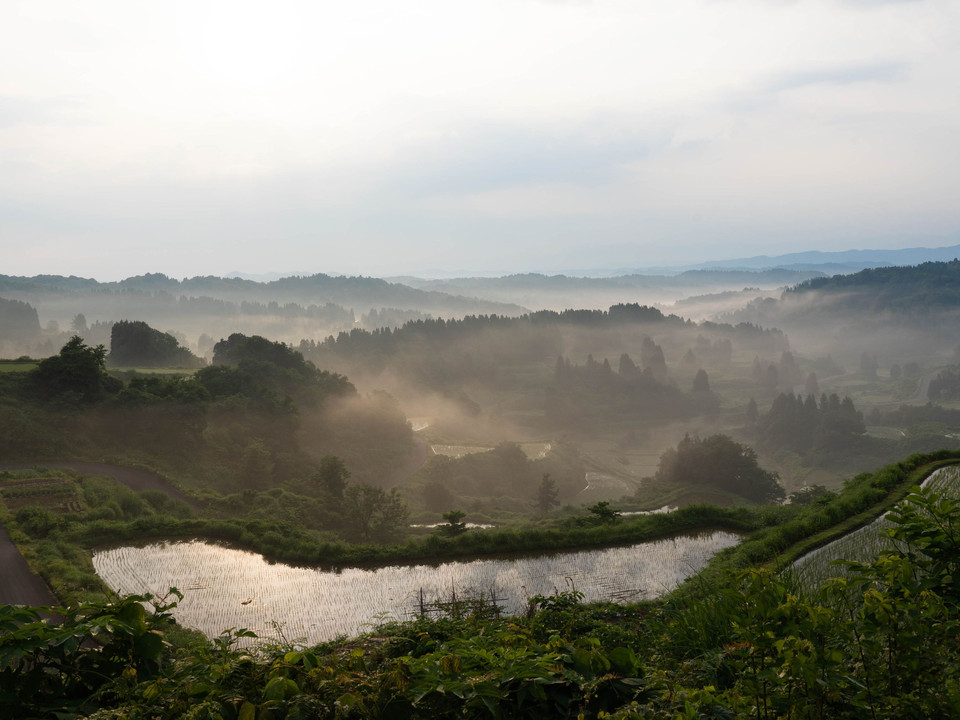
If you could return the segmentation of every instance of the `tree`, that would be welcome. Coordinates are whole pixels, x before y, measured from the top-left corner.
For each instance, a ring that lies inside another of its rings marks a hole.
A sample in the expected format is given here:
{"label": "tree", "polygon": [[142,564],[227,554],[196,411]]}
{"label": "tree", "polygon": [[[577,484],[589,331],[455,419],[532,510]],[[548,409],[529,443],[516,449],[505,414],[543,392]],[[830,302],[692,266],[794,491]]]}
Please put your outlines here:
{"label": "tree", "polygon": [[83,335],[89,330],[86,318],[82,313],[78,313],[73,319],[71,323],[71,328],[76,335]]}
{"label": "tree", "polygon": [[709,379],[705,370],[699,369],[697,372],[693,382],[693,393],[709,393],[710,391]]}
{"label": "tree", "polygon": [[453,537],[461,534],[467,531],[466,523],[462,522],[463,518],[466,517],[466,513],[459,510],[452,510],[441,515],[447,522],[438,526],[437,531],[442,535],[449,537]]}
{"label": "tree", "polygon": [[327,493],[338,501],[342,501],[347,484],[350,477],[350,473],[341,458],[331,455],[325,455],[321,460],[318,468],[311,479]]}
{"label": "tree", "polygon": [[581,518],[581,524],[591,525],[614,524],[620,521],[622,513],[610,507],[609,501],[601,501],[587,508],[591,514],[585,518]]}
{"label": "tree", "polygon": [[778,481],[778,476],[759,467],[756,452],[748,446],[739,444],[726,435],[717,434],[703,439],[687,435],[678,445],[676,449],[669,449],[663,453],[655,478],[659,481],[681,484],[709,486],[737,494],[759,503],[783,500],[785,493]]}
{"label": "tree", "polygon": [[805,392],[808,396],[811,395],[816,396],[820,394],[819,382],[816,373],[810,371],[805,382]]}
{"label": "tree", "polygon": [[558,498],[559,494],[556,484],[548,473],[544,473],[536,495],[536,504],[541,513],[546,513],[551,509],[559,504]]}
{"label": "tree", "polygon": [[85,402],[93,402],[102,398],[109,392],[116,392],[122,387],[122,383],[108,374],[105,368],[106,350],[103,345],[88,347],[80,336],[75,335],[64,345],[59,354],[45,359],[30,373],[31,381],[37,393],[46,398],[57,397],[75,399]]}
{"label": "tree", "polygon": [[[316,402],[328,396],[350,396],[356,393],[354,386],[344,377],[338,374],[319,370],[299,352],[279,342],[274,342],[260,336],[247,336],[236,332],[214,346],[213,367],[225,366],[236,371],[243,378],[244,386],[254,389],[253,395],[297,396],[298,402]],[[197,375],[202,378],[213,375],[209,368],[203,368]]]}
{"label": "tree", "polygon": [[791,387],[799,381],[801,373],[791,352],[785,351],[781,354],[780,365],[778,370],[779,382],[786,387]]}
{"label": "tree", "polygon": [[806,486],[790,494],[789,499],[791,504],[796,505],[804,505],[823,504],[836,497],[836,493],[829,490],[824,486],[819,484]]}
{"label": "tree", "polygon": [[395,489],[388,491],[366,484],[359,484],[347,488],[344,494],[344,513],[349,524],[347,530],[348,534],[365,542],[387,542],[396,538],[402,528],[406,525],[409,514],[408,508]]}
{"label": "tree", "polygon": [[143,321],[119,321],[114,324],[111,330],[111,350],[109,360],[115,366],[172,367],[198,368],[204,363],[186,348],[182,347],[174,335],[156,330]]}
{"label": "tree", "polygon": [[641,364],[645,373],[659,381],[667,378],[668,372],[662,347],[654,342],[649,336],[644,336],[641,345]]}
{"label": "tree", "polygon": [[25,302],[0,297],[0,339],[9,341],[26,340],[31,340],[40,335],[41,329],[37,309]]}

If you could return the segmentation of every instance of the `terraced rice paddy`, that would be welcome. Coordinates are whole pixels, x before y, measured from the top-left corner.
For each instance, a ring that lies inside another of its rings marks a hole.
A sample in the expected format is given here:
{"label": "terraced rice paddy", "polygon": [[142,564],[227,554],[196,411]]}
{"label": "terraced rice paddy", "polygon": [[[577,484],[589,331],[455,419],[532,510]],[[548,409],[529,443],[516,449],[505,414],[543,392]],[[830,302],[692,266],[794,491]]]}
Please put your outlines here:
{"label": "terraced rice paddy", "polygon": [[[881,551],[890,547],[890,541],[882,536],[882,530],[891,526],[891,522],[883,515],[873,522],[801,557],[792,566],[803,586],[809,590],[814,590],[830,578],[845,576],[845,567],[833,564],[837,559],[858,562],[868,562],[878,557]],[[953,497],[960,497],[960,467],[952,466],[939,469],[932,474],[922,483],[922,487],[930,487]]]}
{"label": "terraced rice paddy", "polygon": [[[495,448],[491,446],[453,445],[439,444],[435,444],[430,446],[434,454],[457,458],[472,454],[487,452]],[[521,443],[519,446],[528,458],[533,459],[542,459],[546,457],[552,449],[551,443],[533,442],[531,443]]]}
{"label": "terraced rice paddy", "polygon": [[407,619],[417,611],[421,594],[428,602],[458,596],[482,594],[495,597],[506,614],[522,613],[530,596],[575,588],[589,600],[633,601],[658,597],[701,569],[715,553],[738,542],[738,535],[718,531],[679,537],[625,547],[518,558],[367,569],[350,568],[336,572],[268,563],[259,555],[198,541],[110,549],[93,554],[93,566],[107,585],[118,592],[164,594],[173,585],[185,594],[175,613],[179,622],[213,637],[229,628],[248,628],[267,638],[276,637],[274,622],[285,638],[309,644],[358,634],[382,618]]}
{"label": "terraced rice paddy", "polygon": [[433,424],[434,420],[432,417],[426,416],[419,416],[417,417],[411,417],[407,418],[412,430],[415,432],[419,432],[429,427]]}
{"label": "terraced rice paddy", "polygon": [[552,443],[535,443],[521,443],[520,446],[521,450],[526,454],[529,459],[543,459],[548,456],[552,449]]}
{"label": "terraced rice paddy", "polygon": [[430,446],[434,454],[457,458],[463,457],[465,455],[486,452],[494,448],[482,446],[450,445],[435,444]]}

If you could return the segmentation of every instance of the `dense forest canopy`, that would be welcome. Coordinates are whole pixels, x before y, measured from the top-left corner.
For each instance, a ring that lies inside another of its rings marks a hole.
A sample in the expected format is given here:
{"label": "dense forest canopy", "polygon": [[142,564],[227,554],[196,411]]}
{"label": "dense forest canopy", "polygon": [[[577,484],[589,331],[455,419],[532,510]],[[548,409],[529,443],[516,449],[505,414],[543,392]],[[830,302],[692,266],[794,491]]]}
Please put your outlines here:
{"label": "dense forest canopy", "polygon": [[12,300],[0,297],[0,343],[24,340],[31,340],[38,336],[41,330],[38,314],[36,309],[28,303],[16,300]]}
{"label": "dense forest canopy", "polygon": [[660,482],[689,484],[715,487],[744,497],[756,502],[769,502],[783,500],[785,493],[775,474],[762,469],[758,464],[756,452],[751,448],[738,443],[726,435],[715,435],[702,439],[696,436],[687,436],[673,449],[669,449],[663,454],[655,479]]}
{"label": "dense forest canopy", "polygon": [[153,329],[144,321],[120,321],[113,324],[111,331],[111,341],[108,362],[115,366],[197,368],[203,366],[203,361],[181,345],[173,335]]}
{"label": "dense forest canopy", "polygon": [[960,306],[960,259],[949,262],[929,262],[911,267],[895,267],[866,269],[849,275],[838,275],[807,280],[786,291],[786,296],[807,294],[816,292],[849,293],[850,311],[865,310],[876,313],[888,310],[908,312],[920,307],[935,308]]}
{"label": "dense forest canopy", "polygon": [[722,317],[732,322],[744,321],[767,327],[777,327],[788,333],[793,343],[825,354],[830,352],[844,364],[856,362],[864,351],[888,364],[902,364],[917,360],[917,351],[922,349],[925,356],[948,356],[960,340],[960,259],[947,262],[930,262],[911,267],[887,267],[864,270],[857,273],[809,280],[785,291],[779,298],[758,298],[742,308],[728,312]]}

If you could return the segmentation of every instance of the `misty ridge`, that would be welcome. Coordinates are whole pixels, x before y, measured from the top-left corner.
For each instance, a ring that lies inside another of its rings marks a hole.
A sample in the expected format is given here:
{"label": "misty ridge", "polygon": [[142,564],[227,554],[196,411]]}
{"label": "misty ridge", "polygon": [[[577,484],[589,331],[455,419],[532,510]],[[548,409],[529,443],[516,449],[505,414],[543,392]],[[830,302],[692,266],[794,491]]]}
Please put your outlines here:
{"label": "misty ridge", "polygon": [[[233,607],[303,612],[303,583],[274,602],[255,584],[233,599],[210,591],[238,582],[232,572],[192,567],[215,542],[254,552],[273,562],[325,567],[345,576],[365,568],[496,556],[513,568],[517,555],[625,546],[628,557],[647,556],[642,542],[728,531],[732,554],[718,554],[693,587],[713,613],[717,583],[723,571],[783,560],[784,552],[887,508],[891,488],[905,488],[916,471],[960,458],[960,339],[957,328],[959,260],[809,279],[764,291],[749,273],[734,271],[728,288],[716,284],[722,272],[684,273],[705,280],[689,296],[657,305],[635,302],[635,279],[504,278],[501,283],[535,293],[538,285],[582,288],[585,297],[624,297],[604,308],[535,309],[358,278],[298,277],[264,283],[206,278],[182,281],[152,274],[114,284],[69,278],[5,278],[0,305],[0,485],[4,526],[68,602],[100,597],[106,581],[124,593],[147,573],[117,565],[118,575],[100,575],[89,548],[187,541],[188,592],[218,624],[237,627]],[[476,634],[477,623],[501,622],[496,590],[450,589],[467,606],[374,582],[337,601],[354,608],[373,595],[419,601],[415,643],[431,631],[428,606]],[[529,611],[512,626],[595,611],[556,578],[553,595],[528,597]],[[621,620],[635,615],[629,604],[653,573],[624,571],[630,585],[612,606]],[[147,545],[143,562],[162,583],[173,577],[155,545]],[[460,310],[448,315],[415,303],[416,298],[452,304]],[[372,308],[358,317],[344,297]],[[738,583],[732,597],[757,605]],[[190,637],[188,648],[207,648],[207,640]],[[663,564],[690,569],[687,556]],[[531,646],[528,634],[510,650]],[[606,646],[589,638],[594,653]]]}
{"label": "misty ridge", "polygon": [[[29,316],[16,320],[14,306],[7,306],[7,331],[0,334],[0,351],[6,355],[51,354],[71,331],[80,331],[93,344],[109,344],[110,323],[119,320],[141,320],[170,331],[183,344],[199,354],[209,356],[214,342],[227,331],[260,334],[295,345],[305,338],[316,340],[358,327],[369,330],[403,325],[406,321],[441,317],[457,319],[470,315],[519,316],[532,310],[601,309],[627,301],[661,306],[690,294],[741,291],[750,299],[776,292],[782,287],[819,274],[771,270],[758,272],[728,271],[688,271],[675,277],[635,275],[604,279],[560,276],[520,275],[501,278],[434,281],[407,279],[409,284],[362,277],[298,276],[263,282],[234,278],[201,277],[178,280],[157,273],[106,283],[70,276],[0,277],[0,298],[25,303],[36,309],[44,334]],[[706,316],[708,307],[693,312],[698,317]],[[85,326],[72,327],[79,314]]]}
{"label": "misty ridge", "polygon": [[475,3],[138,3],[0,3],[0,466],[0,717],[46,720],[422,720],[426,718],[858,720],[960,717],[960,136],[956,131],[960,60],[960,3],[941,0],[631,3],[612,0]]}
{"label": "misty ridge", "polygon": [[[818,272],[692,270],[670,277],[578,278],[530,275],[420,283],[465,293],[517,293],[545,309],[371,279],[319,275],[262,282],[233,278],[174,279],[150,274],[110,284],[73,277],[0,278],[0,351],[6,357],[55,355],[72,337],[104,350],[104,363],[126,389],[102,391],[79,432],[119,451],[153,454],[152,462],[172,462],[148,445],[193,447],[197,464],[229,469],[214,483],[219,492],[293,485],[302,489],[311,465],[327,455],[341,458],[358,480],[397,490],[414,509],[437,512],[460,505],[480,513],[498,513],[530,500],[542,475],[551,475],[563,503],[630,498],[643,505],[704,500],[726,503],[735,497],[692,482],[669,485],[657,479],[663,454],[688,437],[729,436],[755,449],[789,493],[815,483],[837,484],[845,472],[867,468],[898,453],[953,443],[954,412],[949,406],[908,417],[893,413],[902,401],[923,405],[932,396],[949,401],[960,335],[956,325],[958,262],[899,268],[878,268],[830,278]],[[230,347],[284,348],[248,358],[233,371]],[[348,390],[331,394],[309,371],[342,378]],[[585,298],[580,308],[547,308],[566,292]],[[642,292],[662,293],[659,306],[630,300]],[[603,297],[621,300],[602,309],[588,306]],[[783,288],[772,285],[798,276],[806,279]],[[165,426],[177,440],[159,442]],[[691,294],[669,301],[681,287]],[[151,368],[175,375],[150,377]]]}

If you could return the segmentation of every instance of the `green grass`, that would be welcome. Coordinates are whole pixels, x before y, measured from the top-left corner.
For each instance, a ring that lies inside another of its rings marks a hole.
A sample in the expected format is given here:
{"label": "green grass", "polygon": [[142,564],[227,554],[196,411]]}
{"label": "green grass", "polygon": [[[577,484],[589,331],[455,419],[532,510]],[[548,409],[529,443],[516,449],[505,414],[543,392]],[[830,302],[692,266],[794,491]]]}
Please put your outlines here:
{"label": "green grass", "polygon": [[144,375],[181,375],[185,376],[192,375],[196,372],[194,369],[166,367],[109,367],[108,369],[111,374],[121,376],[124,380],[128,380],[129,376]]}
{"label": "green grass", "polygon": [[868,426],[866,432],[868,436],[895,441],[899,441],[904,437],[904,433],[900,429],[891,427],[879,426]]}
{"label": "green grass", "polygon": [[798,558],[812,550],[827,544],[874,521],[878,517],[901,501],[928,476],[937,469],[958,464],[956,457],[925,464],[910,471],[902,481],[877,503],[858,513],[849,517],[825,530],[794,544],[787,550],[777,557],[776,562],[779,565],[791,564]]}
{"label": "green grass", "polygon": [[31,360],[0,360],[0,373],[7,372],[27,372],[35,368],[39,363],[39,361]]}

